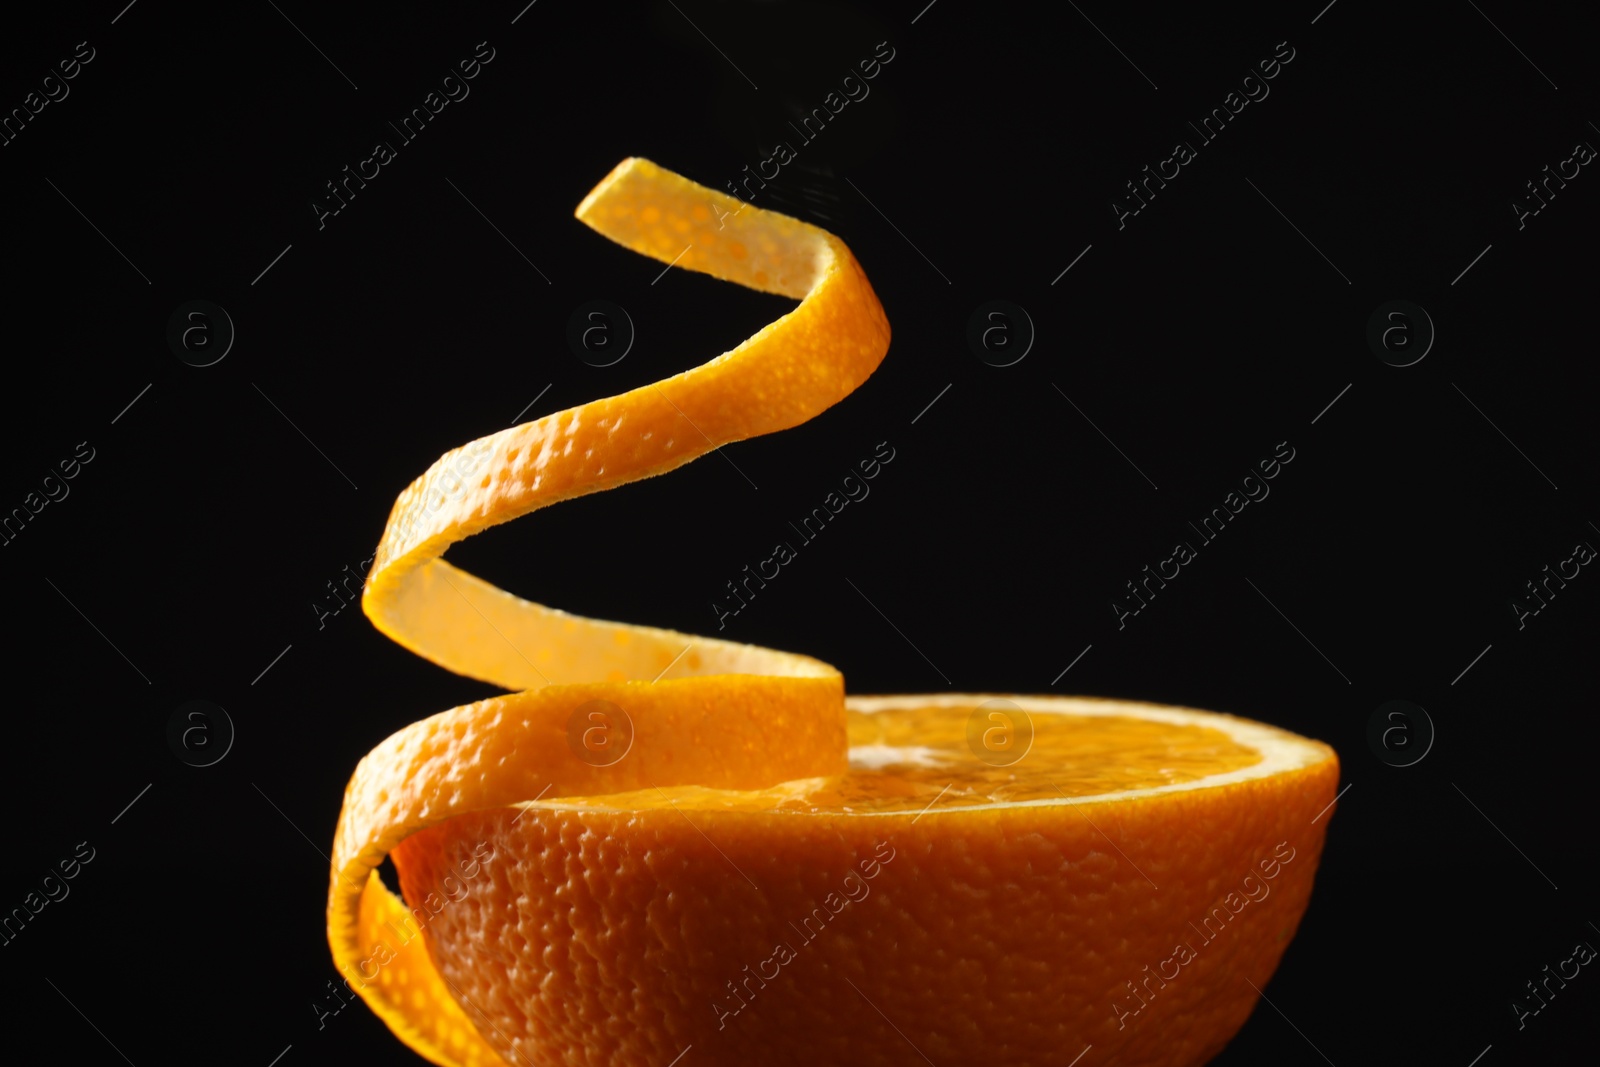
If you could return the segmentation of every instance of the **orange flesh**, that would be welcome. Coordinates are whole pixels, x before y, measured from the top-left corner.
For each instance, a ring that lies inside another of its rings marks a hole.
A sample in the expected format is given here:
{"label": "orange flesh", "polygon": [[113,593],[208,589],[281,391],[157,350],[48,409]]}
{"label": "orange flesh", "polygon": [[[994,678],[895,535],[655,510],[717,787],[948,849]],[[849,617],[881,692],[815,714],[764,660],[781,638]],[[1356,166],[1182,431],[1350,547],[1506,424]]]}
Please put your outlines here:
{"label": "orange flesh", "polygon": [[[996,767],[975,759],[966,742],[970,708],[912,706],[872,714],[849,712],[849,744],[861,758],[843,775],[788,783],[770,790],[730,791],[688,786],[576,798],[568,803],[582,807],[617,809],[658,807],[665,798],[691,811],[705,809],[823,814],[918,812],[938,796],[941,810],[987,804],[1112,795],[1131,790],[1186,783],[1260,763],[1261,753],[1216,729],[1113,716],[1033,715],[1036,734],[1027,755],[1011,766]],[[876,747],[899,749],[901,760],[883,763],[895,756]]]}

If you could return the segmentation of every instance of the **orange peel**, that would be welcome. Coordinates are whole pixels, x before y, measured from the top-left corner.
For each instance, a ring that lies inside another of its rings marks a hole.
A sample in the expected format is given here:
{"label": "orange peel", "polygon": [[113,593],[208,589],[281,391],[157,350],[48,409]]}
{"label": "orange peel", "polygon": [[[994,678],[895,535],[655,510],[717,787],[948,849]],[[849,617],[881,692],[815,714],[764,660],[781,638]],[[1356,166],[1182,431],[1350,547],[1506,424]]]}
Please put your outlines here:
{"label": "orange peel", "polygon": [[[860,266],[842,241],[815,226],[743,204],[637,157],[621,162],[579,205],[575,217],[625,247],[668,263],[802,302],[733,350],[668,380],[512,427],[447,453],[396,499],[364,589],[362,608],[380,632],[444,668],[518,692],[441,713],[398,732],[363,759],[348,785],[333,845],[327,929],[336,965],[378,1015],[406,1042],[436,1063],[493,1062],[458,1058],[465,1034],[482,1041],[438,979],[419,940],[411,940],[389,963],[383,924],[407,911],[375,874],[384,857],[407,836],[452,816],[529,799],[692,783],[738,789],[839,771],[846,765],[842,677],[832,667],[806,657],[730,642],[575,616],[512,596],[440,559],[451,543],[544,506],[671,470],[725,444],[798,425],[849,394],[877,367],[889,346],[889,323]],[[563,742],[573,706],[598,698],[626,703],[637,730],[630,758],[603,769],[573,758]],[[444,1026],[418,1027],[401,997],[423,991]],[[679,679],[660,679],[678,656]]]}

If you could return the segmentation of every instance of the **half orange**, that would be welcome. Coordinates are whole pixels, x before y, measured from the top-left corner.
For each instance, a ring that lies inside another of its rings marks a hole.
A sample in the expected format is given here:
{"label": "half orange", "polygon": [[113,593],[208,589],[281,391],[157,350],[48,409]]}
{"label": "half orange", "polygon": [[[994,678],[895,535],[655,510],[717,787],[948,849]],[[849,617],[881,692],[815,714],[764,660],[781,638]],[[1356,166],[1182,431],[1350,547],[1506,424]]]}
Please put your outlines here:
{"label": "half orange", "polygon": [[[1231,716],[1126,702],[1024,696],[844,697],[842,676],[814,659],[730,642],[572,616],[507,594],[438,558],[454,541],[547,504],[665,471],[729,442],[798,424],[850,393],[888,350],[888,322],[859,265],[835,236],[627,159],[582,202],[577,217],[623,245],[662,261],[802,300],[797,308],[732,351],[664,382],[515,427],[446,454],[395,503],[362,603],[379,630],[445,667],[517,692],[432,716],[391,736],[361,762],[347,789],[334,844],[328,907],[328,940],[344,978],[409,1046],[441,1065],[895,1064],[1201,1064],[1242,1025],[1306,907],[1338,778],[1337,758],[1325,745]],[[404,900],[384,886],[375,869],[392,853]]]}

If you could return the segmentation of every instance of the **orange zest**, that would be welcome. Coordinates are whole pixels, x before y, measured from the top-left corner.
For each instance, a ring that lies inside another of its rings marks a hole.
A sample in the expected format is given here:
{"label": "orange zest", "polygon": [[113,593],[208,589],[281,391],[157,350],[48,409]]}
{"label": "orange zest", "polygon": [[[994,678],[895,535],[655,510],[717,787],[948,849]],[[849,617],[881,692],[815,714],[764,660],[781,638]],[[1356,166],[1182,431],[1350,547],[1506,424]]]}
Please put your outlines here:
{"label": "orange zest", "polygon": [[[361,761],[347,787],[334,839],[327,911],[329,945],[341,974],[406,1045],[443,1066],[667,1063],[692,1044],[696,1063],[891,1061],[915,1034],[938,1063],[1030,1063],[1094,1039],[1143,1063],[1200,1063],[1241,1025],[1255,997],[1199,975],[1227,964],[1264,985],[1307,903],[1338,770],[1328,747],[1241,719],[1133,703],[1014,697],[987,709],[984,697],[846,698],[840,672],[812,658],[733,642],[576,616],[513,596],[441,559],[454,542],[547,505],[666,472],[723,445],[798,425],[847,396],[877,368],[891,339],[883,309],[850,249],[828,232],[708,189],[641,159],[626,159],[581,202],[576,217],[616,243],[657,260],[801,302],[733,350],[659,383],[546,416],[449,451],[396,499],[367,581],[362,607],[379,631],[438,665],[511,692],[434,715],[392,734]],[[1281,836],[1300,852],[1226,946],[1199,953],[1163,1000],[1116,1003],[1123,965],[1170,960],[1174,925],[1203,912]],[[621,758],[586,759],[571,741],[597,707],[626,722]],[[858,925],[776,963],[778,926],[847,920]],[[811,966],[814,984],[767,997],[765,973]],[[1014,761],[992,758],[995,738],[1026,726],[1029,750]],[[1017,1028],[999,1041],[972,1028],[975,1006]],[[976,1004],[936,1011],[938,999],[961,1001],[983,968],[994,967]],[[392,853],[405,899],[385,887],[376,869]],[[1190,1023],[1181,1039],[1159,1036],[1163,1009]],[[947,886],[978,911],[965,934]],[[1094,975],[1067,973],[1092,959]]]}
{"label": "orange zest", "polygon": [[[410,650],[456,672],[519,692],[445,712],[400,731],[363,760],[349,784],[335,838],[328,906],[329,939],[337,966],[401,1038],[438,1064],[459,1062],[461,1036],[476,1033],[436,979],[417,940],[404,960],[382,966],[382,922],[405,910],[374,874],[384,857],[407,836],[457,814],[529,799],[683,784],[747,788],[844,769],[843,681],[836,669],[805,657],[661,630],[582,618],[516,598],[440,559],[455,541],[550,504],[674,469],[724,444],[798,425],[845,397],[875,369],[889,346],[888,320],[854,257],[840,240],[813,226],[738,202],[640,159],[628,159],[603,180],[577,208],[577,218],[616,242],[658,260],[801,301],[800,306],[726,354],[666,381],[554,414],[475,441],[440,458],[394,504],[363,593],[363,609],[377,628]],[[637,731],[631,757],[604,769],[576,760],[563,742],[573,707],[598,698],[625,705]],[[413,1022],[401,993],[421,990],[449,1025],[422,1029]]]}

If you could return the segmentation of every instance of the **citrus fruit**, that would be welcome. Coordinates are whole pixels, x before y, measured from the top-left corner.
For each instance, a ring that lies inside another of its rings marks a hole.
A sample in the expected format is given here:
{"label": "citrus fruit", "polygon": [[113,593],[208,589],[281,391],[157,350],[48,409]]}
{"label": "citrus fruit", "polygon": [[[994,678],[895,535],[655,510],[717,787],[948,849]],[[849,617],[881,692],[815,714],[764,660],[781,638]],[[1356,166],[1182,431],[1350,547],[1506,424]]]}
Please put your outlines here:
{"label": "citrus fruit", "polygon": [[[382,633],[446,668],[514,691],[417,721],[377,745],[352,774],[335,834],[328,898],[328,937],[339,972],[403,1041],[443,1065],[941,1064],[1202,1064],[1246,1019],[1306,908],[1338,779],[1337,758],[1328,746],[1234,716],[1131,702],[1013,695],[845,697],[841,674],[817,659],[720,640],[570,615],[505,593],[439,558],[452,542],[545,505],[672,469],[726,443],[796,425],[849,394],[888,351],[888,322],[858,263],[836,236],[630,158],[580,204],[578,218],[618,243],[655,259],[800,300],[799,306],[733,350],[669,380],[513,427],[448,453],[398,497],[369,575],[362,608]],[[384,885],[376,868],[392,854],[403,897]]]}

